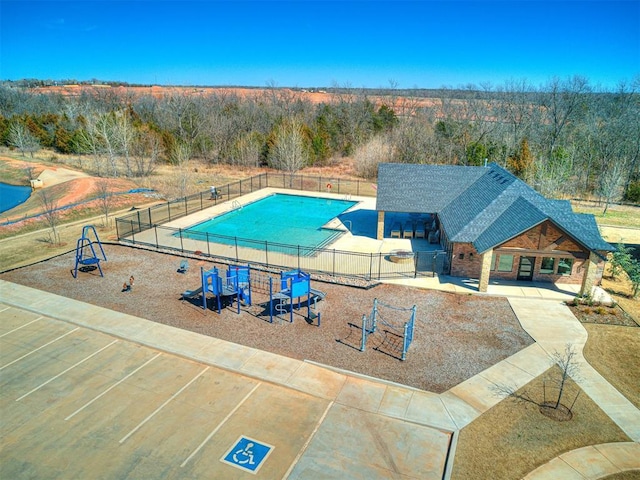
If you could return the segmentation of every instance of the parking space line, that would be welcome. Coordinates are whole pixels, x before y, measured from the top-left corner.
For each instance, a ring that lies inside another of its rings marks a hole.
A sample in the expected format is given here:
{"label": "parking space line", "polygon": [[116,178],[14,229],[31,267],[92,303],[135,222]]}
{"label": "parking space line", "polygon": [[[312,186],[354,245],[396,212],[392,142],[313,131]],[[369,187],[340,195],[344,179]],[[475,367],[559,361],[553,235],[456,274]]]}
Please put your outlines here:
{"label": "parking space line", "polygon": [[70,419],[90,405],[106,394],[114,388],[135,374],[140,370],[149,364],[159,356],[161,355],[161,351],[153,357],[147,361],[142,365],[120,380],[114,384],[98,395],[81,407],[71,414],[65,418],[65,422]]}
{"label": "parking space line", "polygon": [[162,409],[186,389],[201,376],[211,367],[207,366],[191,380],[155,410],[119,441],[120,444],[124,443],[126,440],[138,430],[148,421]]}
{"label": "parking space line", "polygon": [[299,460],[306,450],[317,432],[322,424],[329,411],[333,405],[335,401],[331,401],[328,405],[320,418],[317,423],[314,429],[309,436],[294,459],[286,473],[282,476],[283,480],[287,479],[291,473],[293,469],[297,464]]}
{"label": "parking space line", "polygon": [[12,333],[21,329],[31,324],[44,318],[45,317],[41,316],[25,324],[10,331],[3,333],[5,334],[0,335],[0,339],[1,338]]}
{"label": "parking space line", "polygon": [[204,446],[227,421],[245,402],[254,392],[261,384],[261,381],[254,386],[251,390],[229,413],[200,444],[184,461],[179,467],[184,467]]}
{"label": "parking space line", "polygon": [[77,366],[83,363],[98,354],[112,345],[118,342],[117,339],[81,360],[72,366],[43,383],[16,399],[16,401],[19,401],[43,387],[63,375]]}
{"label": "parking space line", "polygon": [[7,306],[6,307],[0,310],[0,314],[1,313],[13,307]]}
{"label": "parking space line", "polygon": [[31,351],[20,357],[5,365],[0,367],[0,371],[4,369],[34,353],[48,346],[78,330],[81,327],[77,327],[72,330],[49,342]]}

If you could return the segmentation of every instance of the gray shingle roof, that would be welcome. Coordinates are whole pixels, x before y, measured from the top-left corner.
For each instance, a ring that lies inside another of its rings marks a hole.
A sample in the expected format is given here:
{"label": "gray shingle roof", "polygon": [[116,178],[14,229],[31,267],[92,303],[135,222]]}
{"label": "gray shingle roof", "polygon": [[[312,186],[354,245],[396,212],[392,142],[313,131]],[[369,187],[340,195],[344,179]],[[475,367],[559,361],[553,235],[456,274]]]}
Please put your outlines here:
{"label": "gray shingle roof", "polygon": [[568,201],[546,199],[526,184],[496,164],[481,167],[392,164],[380,164],[378,174],[377,209],[390,212],[425,213],[437,213],[443,227],[452,242],[471,242],[480,253],[499,245],[546,220],[551,221],[585,247],[593,251],[614,251],[613,247],[602,239],[593,216],[574,213]]}
{"label": "gray shingle roof", "polygon": [[380,164],[378,172],[378,185],[376,209],[391,212],[422,213],[440,212],[446,205],[454,199],[483,174],[481,170],[469,169],[471,167],[404,164]]}

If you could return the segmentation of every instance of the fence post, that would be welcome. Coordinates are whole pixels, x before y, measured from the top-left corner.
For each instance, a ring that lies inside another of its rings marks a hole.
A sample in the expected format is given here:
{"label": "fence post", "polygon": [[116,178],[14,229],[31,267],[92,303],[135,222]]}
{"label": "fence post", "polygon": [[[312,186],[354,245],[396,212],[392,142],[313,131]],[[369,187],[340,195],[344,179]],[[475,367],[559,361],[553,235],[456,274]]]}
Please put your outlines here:
{"label": "fence post", "polygon": [[335,269],[336,261],[336,251],[334,247],[333,252],[332,260],[333,259],[332,265],[333,263],[332,270],[333,275],[335,278],[336,272],[336,267]]}
{"label": "fence post", "polygon": [[408,323],[404,323],[403,343],[403,349],[401,359],[403,361],[407,360],[406,359],[406,354],[408,347]]}
{"label": "fence post", "polygon": [[374,298],[374,304],[372,314],[372,322],[371,320],[372,325],[371,332],[375,332],[377,328],[377,308],[378,302],[377,298]]}
{"label": "fence post", "polygon": [[269,292],[270,300],[269,305],[270,323],[273,323],[273,291],[272,286],[273,278],[269,276]]}
{"label": "fence post", "polygon": [[367,280],[370,281],[372,280],[373,259],[373,252],[371,252],[370,255],[370,264],[369,275]]}
{"label": "fence post", "polygon": [[380,280],[381,276],[381,266],[382,258],[383,254],[382,253],[378,253],[378,264],[379,262],[378,269],[378,280]]}
{"label": "fence post", "polygon": [[235,261],[237,262],[239,261],[238,248],[238,244],[237,237],[234,237],[235,251]]}
{"label": "fence post", "polygon": [[179,228],[179,233],[181,249],[181,252],[184,253],[183,239],[182,234],[182,228]]}
{"label": "fence post", "polygon": [[210,249],[209,232],[205,232],[206,234],[207,252],[207,253],[210,258],[211,254]]}
{"label": "fence post", "polygon": [[269,267],[268,256],[268,243],[269,242],[265,241],[265,261],[266,267]]}
{"label": "fence post", "polygon": [[363,314],[362,319],[362,334],[360,350],[362,352],[364,352],[366,347],[367,331],[367,318],[365,314]]}
{"label": "fence post", "polygon": [[300,269],[300,245],[297,245],[297,267],[299,271]]}
{"label": "fence post", "polygon": [[159,243],[157,229],[157,225],[154,225],[154,230],[156,242],[156,248],[159,248]]}

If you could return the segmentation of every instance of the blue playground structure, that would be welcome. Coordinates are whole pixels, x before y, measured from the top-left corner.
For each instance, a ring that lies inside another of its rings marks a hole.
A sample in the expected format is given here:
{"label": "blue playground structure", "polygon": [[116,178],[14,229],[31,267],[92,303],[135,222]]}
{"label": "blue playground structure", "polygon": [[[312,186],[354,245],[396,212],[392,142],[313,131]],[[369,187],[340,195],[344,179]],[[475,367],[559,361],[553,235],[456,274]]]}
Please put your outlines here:
{"label": "blue playground structure", "polygon": [[251,306],[251,295],[250,272],[249,266],[231,266],[227,271],[225,277],[221,276],[219,270],[215,267],[209,270],[205,270],[201,266],[201,287],[194,290],[187,290],[182,295],[182,299],[194,298],[201,295],[202,297],[202,308],[206,310],[207,306],[207,294],[211,294],[216,298],[217,312],[221,314],[222,302],[222,297],[230,297],[233,305],[233,299],[235,296],[237,307],[237,313],[240,314],[240,302]]}
{"label": "blue playground structure", "polygon": [[[92,225],[87,225],[83,227],[81,238],[78,239],[76,248],[75,263],[72,273],[73,277],[77,278],[78,270],[83,271],[87,271],[94,266],[99,270],[101,277],[104,277],[100,264],[101,260],[107,261],[105,253],[94,226]],[[98,245],[100,255],[98,255],[93,245]],[[89,237],[92,232],[94,240]]]}
{"label": "blue playground structure", "polygon": [[326,294],[318,290],[311,288],[310,275],[300,270],[295,270],[281,273],[280,284],[280,292],[273,292],[273,279],[270,279],[269,286],[269,292],[270,298],[269,305],[270,323],[273,323],[274,312],[277,318],[281,319],[289,310],[289,322],[293,324],[293,312],[295,304],[294,301],[297,300],[297,309],[300,310],[302,302],[301,298],[306,297],[307,314],[305,318],[310,322],[317,318],[319,327],[321,320],[320,313],[315,313],[310,310],[316,310],[316,301],[325,298]]}
{"label": "blue playground structure", "polygon": [[[377,331],[379,323],[389,328],[389,332],[397,336],[402,338],[401,361],[406,360],[406,355],[413,338],[416,313],[417,308],[415,304],[412,308],[404,308],[388,305],[381,302],[376,298],[373,305],[372,312],[368,319],[365,313],[362,318],[362,335],[360,351],[365,352],[366,344],[369,335]],[[411,312],[409,320],[401,324],[393,323],[392,319],[383,317],[381,313],[380,307],[384,307],[390,309],[395,316],[397,312]],[[400,330],[402,335],[399,334]]]}

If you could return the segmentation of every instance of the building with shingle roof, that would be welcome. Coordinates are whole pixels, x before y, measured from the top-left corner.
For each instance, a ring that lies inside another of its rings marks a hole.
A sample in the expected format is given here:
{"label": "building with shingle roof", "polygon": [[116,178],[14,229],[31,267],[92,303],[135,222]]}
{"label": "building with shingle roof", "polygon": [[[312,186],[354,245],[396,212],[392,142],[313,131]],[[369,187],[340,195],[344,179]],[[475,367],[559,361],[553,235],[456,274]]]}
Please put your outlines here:
{"label": "building with shingle roof", "polygon": [[378,214],[378,238],[383,238],[385,213],[432,214],[427,226],[430,242],[439,242],[448,254],[448,273],[454,276],[479,278],[481,291],[485,291],[490,279],[571,283],[582,283],[582,294],[590,292],[592,286],[600,282],[607,253],[616,250],[602,238],[593,215],[574,213],[569,202],[545,198],[528,185],[497,164],[490,164],[484,167],[395,164],[381,164],[378,171],[377,208]]}

